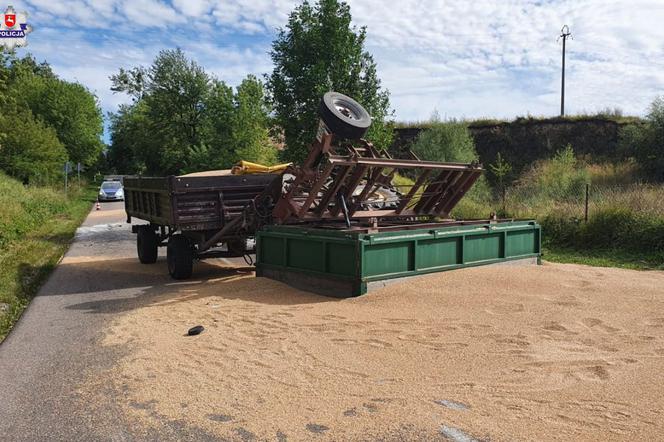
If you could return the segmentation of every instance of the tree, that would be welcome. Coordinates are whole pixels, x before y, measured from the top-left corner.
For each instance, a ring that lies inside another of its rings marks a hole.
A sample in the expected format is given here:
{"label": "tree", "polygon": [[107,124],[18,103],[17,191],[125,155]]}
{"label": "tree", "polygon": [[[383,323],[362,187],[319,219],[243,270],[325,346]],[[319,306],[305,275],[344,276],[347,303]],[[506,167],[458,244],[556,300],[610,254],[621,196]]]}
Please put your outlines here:
{"label": "tree", "polygon": [[54,129],[48,126],[42,121],[34,117],[29,109],[19,108],[4,108],[0,116],[0,134],[3,134],[1,141],[0,169],[12,176],[24,182],[31,182],[39,184],[49,184],[62,173],[62,169],[68,153],[60,142]]}
{"label": "tree", "polygon": [[45,63],[38,64],[30,55],[22,59],[15,59],[10,68],[10,82],[7,92],[19,106],[28,107],[36,117],[41,119],[49,126],[55,129],[61,143],[65,146],[70,160],[88,165],[95,162],[103,148],[101,137],[103,130],[103,122],[101,110],[94,95],[81,84],[64,81],[53,74],[49,65]]}
{"label": "tree", "polygon": [[111,145],[108,152],[109,164],[116,173],[161,174],[161,159],[158,142],[151,141],[150,123],[146,105],[142,101],[132,105],[121,105],[117,113],[110,114]]}
{"label": "tree", "polygon": [[77,83],[66,82],[58,79],[46,79],[44,91],[28,103],[34,114],[43,119],[45,123],[54,128],[60,140],[67,150],[69,158],[74,163],[80,162],[85,165],[91,165],[96,161],[103,148],[101,138],[103,131],[103,122],[102,115],[95,96],[90,93],[85,87]]}
{"label": "tree", "polygon": [[2,154],[0,167],[10,174],[25,181],[49,182],[54,176],[61,174],[63,165],[66,160],[88,164],[96,163],[103,148],[101,137],[103,128],[101,112],[93,94],[79,84],[68,82],[58,78],[46,62],[38,63],[30,54],[20,59],[13,53],[0,52],[0,139]]}
{"label": "tree", "polygon": [[494,163],[489,165],[490,170],[496,178],[500,193],[501,197],[502,206],[502,210],[503,214],[506,213],[506,190],[509,183],[509,177],[512,171],[512,166],[506,161],[502,157],[501,153],[498,152]]}
{"label": "tree", "polygon": [[346,3],[335,0],[319,0],[314,6],[305,1],[291,13],[285,29],[280,29],[274,42],[270,54],[275,67],[267,82],[267,86],[273,101],[276,121],[284,131],[286,147],[283,153],[284,158],[291,161],[301,161],[306,155],[308,147],[314,139],[318,118],[318,105],[324,93],[333,90],[350,96],[363,105],[373,117],[373,123],[367,136],[379,147],[387,148],[391,141],[391,126],[384,121],[390,116],[388,91],[382,90],[373,58],[364,48],[366,27],[358,29],[351,25],[350,7]]}
{"label": "tree", "polygon": [[174,137],[188,146],[199,144],[200,126],[207,96],[209,89],[210,78],[205,72],[203,68],[195,62],[187,59],[181,49],[161,51],[150,68],[147,86],[146,102],[155,128],[168,136]]}
{"label": "tree", "polygon": [[207,146],[208,158],[208,168],[221,169],[230,168],[237,159],[233,142],[233,130],[235,107],[233,89],[220,80],[213,79],[211,83],[211,90],[207,97],[206,110],[204,118],[203,138]]}
{"label": "tree", "polygon": [[413,144],[412,149],[414,153],[423,159],[432,161],[468,163],[479,160],[475,148],[474,141],[466,125],[455,121],[441,122],[435,114],[432,119],[431,127],[421,132]]}
{"label": "tree", "polygon": [[235,96],[235,109],[233,123],[233,141],[239,159],[268,164],[275,164],[277,152],[269,137],[268,124],[268,111],[264,95],[262,83],[255,76],[249,75],[237,88]]}
{"label": "tree", "polygon": [[[201,145],[205,122],[204,115],[211,84],[211,79],[200,65],[188,59],[180,49],[160,51],[150,68],[146,69],[139,67],[128,71],[121,69],[118,74],[111,76],[112,91],[129,93],[137,104],[142,103],[141,111],[148,117],[143,120],[150,135],[136,140],[138,150],[153,152],[152,148],[156,142],[160,147],[157,156],[160,165],[153,172],[178,173],[186,168],[188,155],[192,148]],[[148,170],[153,169],[148,164]]]}
{"label": "tree", "polygon": [[234,90],[222,81],[209,75],[195,62],[187,59],[181,49],[161,51],[149,68],[138,67],[128,70],[121,69],[112,79],[112,91],[128,93],[133,99],[133,103],[121,107],[117,113],[111,115],[111,145],[109,151],[110,164],[119,172],[145,173],[157,175],[193,172],[208,169],[229,168],[240,158],[254,161],[273,162],[277,155],[268,135],[270,119],[262,83],[255,76],[249,76]]}
{"label": "tree", "polygon": [[631,140],[634,144],[634,155],[642,170],[647,177],[659,181],[664,181],[664,97],[657,97],[650,106],[649,111],[646,117],[646,124],[635,128],[631,134]]}

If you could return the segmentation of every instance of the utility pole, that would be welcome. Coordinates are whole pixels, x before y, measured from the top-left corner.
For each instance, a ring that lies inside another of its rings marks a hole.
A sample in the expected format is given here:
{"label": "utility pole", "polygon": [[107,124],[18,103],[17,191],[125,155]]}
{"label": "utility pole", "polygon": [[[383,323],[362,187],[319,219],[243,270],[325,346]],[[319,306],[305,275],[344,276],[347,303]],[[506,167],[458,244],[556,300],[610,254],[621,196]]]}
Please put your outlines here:
{"label": "utility pole", "polygon": [[561,33],[558,38],[559,41],[561,37],[563,42],[562,49],[562,71],[561,94],[561,108],[560,115],[564,116],[565,83],[565,60],[566,42],[566,38],[571,37],[571,33],[568,26],[564,25],[561,29]]}

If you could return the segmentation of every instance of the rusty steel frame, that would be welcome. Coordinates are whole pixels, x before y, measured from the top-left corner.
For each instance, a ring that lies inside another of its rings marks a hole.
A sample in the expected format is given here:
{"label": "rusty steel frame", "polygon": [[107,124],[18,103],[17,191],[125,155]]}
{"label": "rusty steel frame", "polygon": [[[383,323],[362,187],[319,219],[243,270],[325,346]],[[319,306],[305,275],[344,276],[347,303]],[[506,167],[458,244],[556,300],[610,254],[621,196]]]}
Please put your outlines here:
{"label": "rusty steel frame", "polygon": [[[291,166],[286,172],[294,177],[287,191],[279,196],[272,212],[273,221],[278,224],[336,220],[351,219],[430,218],[447,217],[452,209],[480,176],[483,171],[481,164],[445,163],[419,160],[413,153],[413,159],[393,159],[386,153],[381,152],[366,140],[359,140],[360,147],[347,143],[334,145],[334,134],[323,134],[313,144],[305,161],[300,167]],[[397,195],[396,208],[363,210],[362,206],[369,195],[373,194],[380,186],[390,186],[392,179],[399,170],[411,175],[418,174],[415,182],[405,195]],[[354,196],[358,187],[363,184],[364,188]],[[342,202],[348,202],[346,214]]]}

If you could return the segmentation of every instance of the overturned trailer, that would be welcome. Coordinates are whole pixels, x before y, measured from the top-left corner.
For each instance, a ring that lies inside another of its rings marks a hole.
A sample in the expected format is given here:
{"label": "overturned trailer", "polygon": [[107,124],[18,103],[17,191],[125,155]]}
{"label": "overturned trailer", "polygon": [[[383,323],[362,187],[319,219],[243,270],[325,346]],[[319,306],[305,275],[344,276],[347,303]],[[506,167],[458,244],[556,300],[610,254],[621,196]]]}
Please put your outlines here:
{"label": "overturned trailer", "polygon": [[[163,216],[158,218],[138,209],[158,196],[145,196],[150,179],[125,180],[127,215],[149,220],[149,225],[134,228],[139,234],[138,249],[141,256],[140,235],[151,237],[149,258],[156,257],[156,245],[168,244],[169,273],[176,278],[190,277],[193,259],[247,253],[246,239],[256,237],[256,275],[277,279],[296,286],[334,296],[355,296],[365,293],[371,285],[390,279],[469,266],[519,260],[540,261],[540,225],[533,221],[499,220],[495,219],[458,221],[450,218],[451,211],[482,174],[482,166],[477,163],[465,164],[424,161],[412,154],[410,159],[395,159],[363,138],[372,120],[359,103],[341,94],[330,92],[321,100],[318,132],[307,157],[301,165],[292,165],[279,175],[246,175],[243,182],[228,187],[222,176],[200,189],[180,177],[169,177],[170,186],[158,185]],[[243,197],[241,210],[228,204],[238,193]],[[394,184],[396,176],[405,177],[410,184],[399,186]],[[190,211],[183,215],[179,203],[185,200]]]}

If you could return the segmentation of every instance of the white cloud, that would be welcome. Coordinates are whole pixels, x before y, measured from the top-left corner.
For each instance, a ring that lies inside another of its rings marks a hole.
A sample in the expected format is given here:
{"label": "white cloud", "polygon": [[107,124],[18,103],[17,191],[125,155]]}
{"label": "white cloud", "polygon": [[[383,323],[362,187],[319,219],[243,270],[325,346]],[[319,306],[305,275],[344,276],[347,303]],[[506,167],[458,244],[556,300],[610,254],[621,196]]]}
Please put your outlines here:
{"label": "white cloud", "polygon": [[[568,44],[567,112],[593,111],[607,107],[619,107],[628,113],[643,113],[651,99],[664,92],[664,4],[659,0],[560,0],[556,1],[524,0],[427,1],[409,0],[388,3],[376,0],[349,0],[355,24],[367,27],[367,47],[375,56],[383,83],[392,93],[392,104],[399,119],[412,120],[428,118],[434,109],[447,117],[511,117],[528,114],[556,115],[559,108],[560,68],[560,45],[555,39],[563,23],[569,25],[575,38]],[[13,2],[18,10],[27,9],[36,25],[28,49],[52,63],[57,72],[95,87],[105,109],[113,109],[120,99],[101,89],[108,87],[107,77],[121,67],[148,64],[160,49],[178,46],[216,75],[234,85],[248,73],[270,72],[271,64],[267,52],[276,27],[284,26],[289,13],[299,1],[289,0],[174,0],[170,3],[153,0],[30,0]]]}
{"label": "white cloud", "polygon": [[211,7],[211,1],[207,0],[174,0],[173,4],[179,12],[187,16],[194,17],[204,17],[209,11]]}
{"label": "white cloud", "polygon": [[424,7],[421,2],[405,0],[385,8],[376,8],[372,2],[352,1],[353,15],[357,24],[368,26],[368,43],[377,60],[384,83],[393,93],[393,104],[399,117],[406,119],[425,119],[435,106],[441,114],[458,117],[498,116],[511,117],[528,113],[551,115],[559,110],[560,57],[561,49],[555,38],[562,24],[569,23],[575,38],[568,43],[566,103],[568,112],[590,111],[617,106],[629,113],[642,113],[649,102],[664,89],[664,3],[654,0],[619,1],[587,0],[542,2],[528,0],[456,2],[428,2]]}

